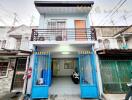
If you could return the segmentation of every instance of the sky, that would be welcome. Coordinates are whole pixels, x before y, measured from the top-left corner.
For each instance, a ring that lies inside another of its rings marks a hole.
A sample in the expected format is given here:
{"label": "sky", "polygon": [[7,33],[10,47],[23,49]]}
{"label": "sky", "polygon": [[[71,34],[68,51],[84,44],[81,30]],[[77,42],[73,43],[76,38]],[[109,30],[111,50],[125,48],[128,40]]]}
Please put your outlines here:
{"label": "sky", "polygon": [[[93,0],[94,2],[94,4],[92,10],[91,10],[89,15],[90,17],[90,24],[96,26],[106,26],[110,25],[121,26],[131,25],[132,23],[132,8],[131,3],[132,5],[132,0]],[[38,26],[39,22],[39,14],[34,5],[34,0],[0,0],[0,26],[11,26],[15,25],[17,26],[23,24],[30,26],[30,25],[34,26]],[[16,20],[15,22],[14,24],[14,20]],[[123,4],[123,5],[120,4],[124,3]],[[55,0],[58,1],[60,0]],[[44,0],[40,0],[42,1]],[[67,0],[69,1],[71,0]],[[76,1],[78,0],[74,0]]]}

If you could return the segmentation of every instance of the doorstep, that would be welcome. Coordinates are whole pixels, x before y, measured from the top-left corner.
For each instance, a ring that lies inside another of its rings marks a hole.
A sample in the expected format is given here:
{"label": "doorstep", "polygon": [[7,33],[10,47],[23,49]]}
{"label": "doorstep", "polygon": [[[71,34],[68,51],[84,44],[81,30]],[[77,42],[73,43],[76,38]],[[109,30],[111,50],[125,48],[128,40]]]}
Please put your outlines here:
{"label": "doorstep", "polygon": [[81,95],[50,95],[48,99],[47,100],[99,100],[97,99],[81,99],[80,96]]}

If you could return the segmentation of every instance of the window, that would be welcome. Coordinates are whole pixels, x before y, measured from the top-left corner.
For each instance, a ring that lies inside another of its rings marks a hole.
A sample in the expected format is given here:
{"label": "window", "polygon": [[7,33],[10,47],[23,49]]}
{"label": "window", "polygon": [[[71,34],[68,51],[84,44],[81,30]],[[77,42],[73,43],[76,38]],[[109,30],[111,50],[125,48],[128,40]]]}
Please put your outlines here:
{"label": "window", "polygon": [[6,76],[7,75],[8,63],[9,62],[0,62],[0,77]]}
{"label": "window", "polygon": [[1,48],[5,48],[6,44],[6,40],[4,40],[3,39]]}
{"label": "window", "polygon": [[19,50],[20,48],[21,42],[21,38],[18,38],[17,40],[17,44],[16,49]]}
{"label": "window", "polygon": [[51,36],[55,36],[50,38],[56,38],[54,39],[58,41],[65,40],[66,40],[66,29],[65,31],[66,26],[66,22],[63,20],[50,20],[47,25],[48,30],[49,29],[54,29],[49,33],[51,34],[53,35]]}

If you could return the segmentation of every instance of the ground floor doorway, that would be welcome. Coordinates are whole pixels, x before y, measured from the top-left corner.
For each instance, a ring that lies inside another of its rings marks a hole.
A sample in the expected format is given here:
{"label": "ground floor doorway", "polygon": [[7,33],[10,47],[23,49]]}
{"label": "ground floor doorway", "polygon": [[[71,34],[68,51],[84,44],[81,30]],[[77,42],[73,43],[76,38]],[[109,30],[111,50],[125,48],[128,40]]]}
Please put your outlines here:
{"label": "ground floor doorway", "polygon": [[24,83],[24,79],[23,78],[25,73],[27,60],[27,57],[20,57],[16,58],[16,65],[15,66],[13,78],[12,82],[11,91],[18,91],[16,92],[20,91],[18,92],[23,92]]}
{"label": "ground floor doorway", "polygon": [[76,71],[79,75],[78,71],[79,73],[78,64],[78,58],[53,58],[52,61],[52,69],[51,73],[52,71],[52,76],[51,76],[52,78],[51,85],[49,89],[49,95],[80,95],[80,87],[79,83],[77,84],[74,83],[71,76],[72,76],[73,72],[75,72]]}
{"label": "ground floor doorway", "polygon": [[52,84],[50,88],[49,89],[49,95],[78,95],[79,97],[80,93],[80,85],[78,84],[73,83],[73,80],[72,82],[71,77],[65,77],[67,76],[63,77],[53,77],[52,82]]}
{"label": "ground floor doorway", "polygon": [[[34,63],[32,85],[31,98],[35,99],[38,98],[47,98],[51,95],[79,95],[81,99],[82,98],[97,98],[99,97],[98,90],[97,78],[96,71],[96,66],[95,61],[94,52],[89,50],[90,51],[76,52],[72,52],[71,54],[63,56],[61,52],[55,52],[57,53],[51,52],[41,52],[43,51],[38,52],[34,52]],[[72,80],[71,76],[74,71],[76,71],[79,75],[79,82],[78,84],[74,84],[74,83]],[[71,57],[72,54],[75,54],[74,57]],[[56,58],[55,56],[56,54]]]}
{"label": "ground floor doorway", "polygon": [[130,58],[131,57],[120,56],[116,57],[118,56],[113,57],[115,56],[111,57],[100,57],[100,64],[101,74],[103,85],[103,91],[106,93],[125,93],[129,90],[128,89],[127,83],[131,81],[132,76],[131,72],[132,70],[132,60],[128,58]]}

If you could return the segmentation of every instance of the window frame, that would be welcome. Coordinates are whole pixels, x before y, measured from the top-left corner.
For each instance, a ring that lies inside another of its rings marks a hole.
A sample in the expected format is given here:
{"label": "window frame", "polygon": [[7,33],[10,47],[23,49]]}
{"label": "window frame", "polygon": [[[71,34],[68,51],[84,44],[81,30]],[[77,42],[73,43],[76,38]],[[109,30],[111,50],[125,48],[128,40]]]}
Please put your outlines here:
{"label": "window frame", "polygon": [[6,46],[7,40],[2,40],[1,49],[4,49]]}
{"label": "window frame", "polygon": [[9,72],[9,67],[10,63],[7,59],[7,61],[6,60],[4,61],[0,61],[0,62],[8,62],[6,73],[6,75],[2,76],[0,76],[0,80],[2,78],[6,78],[7,77]]}

